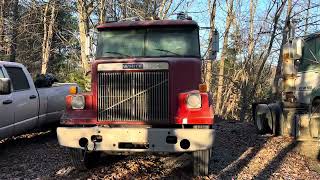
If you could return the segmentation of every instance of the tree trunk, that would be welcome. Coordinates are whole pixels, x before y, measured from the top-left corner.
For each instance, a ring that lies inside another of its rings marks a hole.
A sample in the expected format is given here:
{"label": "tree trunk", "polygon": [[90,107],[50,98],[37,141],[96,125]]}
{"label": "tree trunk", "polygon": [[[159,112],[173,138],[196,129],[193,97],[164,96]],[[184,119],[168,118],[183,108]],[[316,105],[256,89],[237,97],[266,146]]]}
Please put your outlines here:
{"label": "tree trunk", "polygon": [[84,72],[85,73],[89,71],[89,63],[88,65],[89,59],[89,52],[90,52],[89,48],[90,43],[89,30],[89,17],[93,9],[93,3],[91,2],[87,4],[85,0],[78,0],[77,3],[77,7],[79,15],[79,24],[78,22],[80,37],[81,59],[82,65]]}
{"label": "tree trunk", "polygon": [[99,7],[99,23],[101,24],[105,23],[106,13],[106,0],[100,0]]}
{"label": "tree trunk", "polygon": [[[42,45],[42,59],[41,70],[41,74],[46,74],[47,72],[48,66],[51,50],[51,46],[53,34],[53,28],[55,23],[56,15],[56,5],[54,1],[51,3],[49,0],[45,7],[43,19],[44,33]],[[47,15],[48,17],[49,7],[50,9],[50,19],[48,19]]]}
{"label": "tree trunk", "polygon": [[308,32],[308,25],[309,21],[310,11],[309,12],[311,4],[311,0],[308,0],[307,7],[307,9],[305,21],[305,26],[304,35],[307,35],[308,34],[307,30]]}
{"label": "tree trunk", "polygon": [[[272,47],[276,34],[277,29],[279,21],[281,15],[286,2],[287,1],[282,1],[281,5],[278,8],[274,16],[273,21],[273,26],[272,31],[270,36],[270,40],[268,44],[267,50],[262,54],[261,55],[262,62],[257,73],[254,83],[254,85],[251,92],[253,94],[256,90],[256,88],[259,83],[261,74],[265,64],[270,54]],[[281,62],[280,66],[282,64],[282,60]],[[290,1],[292,0],[288,0]],[[280,62],[280,59],[279,60]]]}
{"label": "tree trunk", "polygon": [[159,12],[158,14],[160,19],[165,19],[170,8],[172,4],[173,0],[162,0],[161,4],[159,8]]}
{"label": "tree trunk", "polygon": [[248,52],[248,56],[245,62],[244,66],[245,70],[242,76],[242,86],[240,90],[240,121],[245,121],[247,111],[249,107],[249,103],[247,102],[252,102],[248,99],[250,99],[248,92],[249,90],[250,92],[248,81],[248,73],[246,72],[250,71],[248,67],[248,63],[253,59],[255,58],[253,56],[255,43],[254,40],[254,19],[256,7],[255,0],[250,0],[250,7],[249,11],[250,11],[249,25]]}
{"label": "tree trunk", "polygon": [[216,105],[215,110],[218,115],[221,115],[221,108],[220,110],[222,100],[222,96],[224,77],[224,63],[228,46],[228,40],[229,32],[231,24],[233,17],[233,1],[235,0],[229,0],[230,1],[228,5],[228,0],[227,2],[228,9],[227,13],[226,22],[226,26],[224,36],[222,53],[220,62],[219,67],[218,81],[218,85],[216,97]]}
{"label": "tree trunk", "polygon": [[287,11],[286,19],[285,22],[285,26],[283,30],[283,36],[281,44],[280,52],[277,65],[275,77],[273,83],[272,91],[274,95],[272,96],[276,99],[278,99],[281,97],[280,92],[278,86],[278,82],[281,76],[281,70],[283,59],[283,55],[282,57],[283,52],[283,48],[284,46],[287,42],[288,37],[288,33],[290,33],[290,25],[292,6],[292,0],[288,0]]}
{"label": "tree trunk", "polygon": [[[211,47],[213,42],[213,34],[215,29],[215,25],[216,7],[216,0],[213,1],[212,6],[211,4],[211,0],[208,0],[208,5],[210,8],[210,25],[209,42],[208,52],[208,56],[209,58],[211,53],[212,55],[211,49],[212,51]],[[205,78],[205,82],[210,91],[212,87],[212,74],[213,66],[212,68],[213,62],[212,58],[211,60],[210,58],[207,62],[206,60]]]}
{"label": "tree trunk", "polygon": [[12,10],[12,36],[10,50],[11,54],[10,55],[10,60],[11,62],[15,62],[16,61],[17,37],[17,29],[19,14],[18,8],[19,2],[19,0],[14,0]]}
{"label": "tree trunk", "polygon": [[4,27],[5,29],[4,24],[4,20],[5,16],[4,18],[5,12],[4,14],[5,8],[5,0],[1,0],[0,3],[0,49],[1,47],[0,51],[2,52],[4,47]]}

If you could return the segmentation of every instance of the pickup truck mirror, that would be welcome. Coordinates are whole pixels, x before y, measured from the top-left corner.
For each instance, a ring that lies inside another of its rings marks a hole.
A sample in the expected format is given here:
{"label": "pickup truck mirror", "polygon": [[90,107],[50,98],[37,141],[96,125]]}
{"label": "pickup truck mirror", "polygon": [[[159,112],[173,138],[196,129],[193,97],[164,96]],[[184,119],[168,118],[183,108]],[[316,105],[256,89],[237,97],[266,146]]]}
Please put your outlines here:
{"label": "pickup truck mirror", "polygon": [[11,80],[8,78],[0,78],[0,95],[4,95],[12,93],[11,92]]}

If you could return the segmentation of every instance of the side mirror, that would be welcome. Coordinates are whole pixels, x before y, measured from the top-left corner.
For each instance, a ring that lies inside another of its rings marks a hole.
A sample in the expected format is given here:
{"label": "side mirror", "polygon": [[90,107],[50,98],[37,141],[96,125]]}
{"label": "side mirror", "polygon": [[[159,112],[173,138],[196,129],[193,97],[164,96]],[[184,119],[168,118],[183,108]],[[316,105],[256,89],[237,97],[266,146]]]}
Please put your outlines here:
{"label": "side mirror", "polygon": [[300,59],[302,56],[304,44],[304,40],[301,38],[297,38],[293,40],[292,43],[292,50],[293,48],[292,57],[294,59]]}
{"label": "side mirror", "polygon": [[0,95],[4,95],[12,93],[11,92],[11,80],[8,78],[0,78]]}
{"label": "side mirror", "polygon": [[209,59],[213,60],[216,59],[217,54],[219,51],[219,33],[215,28],[214,32],[211,33],[213,33],[212,40],[211,44],[210,49]]}

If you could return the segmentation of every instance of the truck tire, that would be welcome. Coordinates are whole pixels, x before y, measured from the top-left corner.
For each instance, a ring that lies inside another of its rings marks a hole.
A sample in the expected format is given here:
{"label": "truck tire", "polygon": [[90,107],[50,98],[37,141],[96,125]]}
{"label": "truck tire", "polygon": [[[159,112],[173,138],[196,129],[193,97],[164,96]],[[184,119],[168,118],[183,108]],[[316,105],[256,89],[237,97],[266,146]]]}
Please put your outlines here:
{"label": "truck tire", "polygon": [[267,104],[255,104],[253,107],[253,115],[254,123],[258,133],[261,134],[271,133],[272,131],[272,127],[269,127],[270,122],[268,121],[272,121],[272,115],[269,108]]}
{"label": "truck tire", "polygon": [[208,149],[206,150],[202,150],[193,152],[193,175],[196,176],[205,176],[209,174],[209,170],[210,154],[210,150]]}
{"label": "truck tire", "polygon": [[320,117],[316,117],[318,118],[311,118],[310,121],[309,128],[310,132],[310,136],[313,138],[318,138],[319,136],[319,131],[320,125],[319,120],[320,122]]}
{"label": "truck tire", "polygon": [[[204,150],[196,151],[192,153],[193,159],[193,175],[196,176],[205,176],[209,174],[209,166],[210,160],[212,153],[212,149],[208,149]],[[203,129],[208,129],[211,127],[208,125],[197,125],[192,128]]]}
{"label": "truck tire", "polygon": [[72,163],[75,168],[80,171],[84,171],[89,169],[94,166],[98,159],[98,157],[101,155],[97,152],[85,152],[85,151],[81,149],[69,148],[69,155],[70,153]]}
{"label": "truck tire", "polygon": [[320,99],[318,98],[314,100],[312,104],[310,118],[309,124],[310,136],[313,138],[317,138],[319,137],[320,119]]}
{"label": "truck tire", "polygon": [[268,121],[269,128],[271,129],[273,134],[277,136],[282,134],[282,129],[281,124],[283,121],[284,120],[282,108],[280,104],[278,103],[270,103],[272,104],[268,104],[268,106],[272,115],[272,122]]}

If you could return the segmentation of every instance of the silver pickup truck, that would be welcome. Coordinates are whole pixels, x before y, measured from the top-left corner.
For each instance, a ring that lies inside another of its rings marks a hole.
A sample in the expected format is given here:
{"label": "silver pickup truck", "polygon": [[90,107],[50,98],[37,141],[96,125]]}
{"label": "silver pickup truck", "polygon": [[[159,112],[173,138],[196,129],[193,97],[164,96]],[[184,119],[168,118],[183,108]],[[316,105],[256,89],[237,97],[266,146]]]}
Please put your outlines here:
{"label": "silver pickup truck", "polygon": [[34,128],[41,127],[53,123],[59,123],[60,118],[65,107],[65,98],[69,93],[70,86],[77,86],[76,84],[70,83],[56,83],[47,88],[36,88],[31,76],[27,69],[22,64],[9,62],[0,61],[0,139],[20,134]]}

